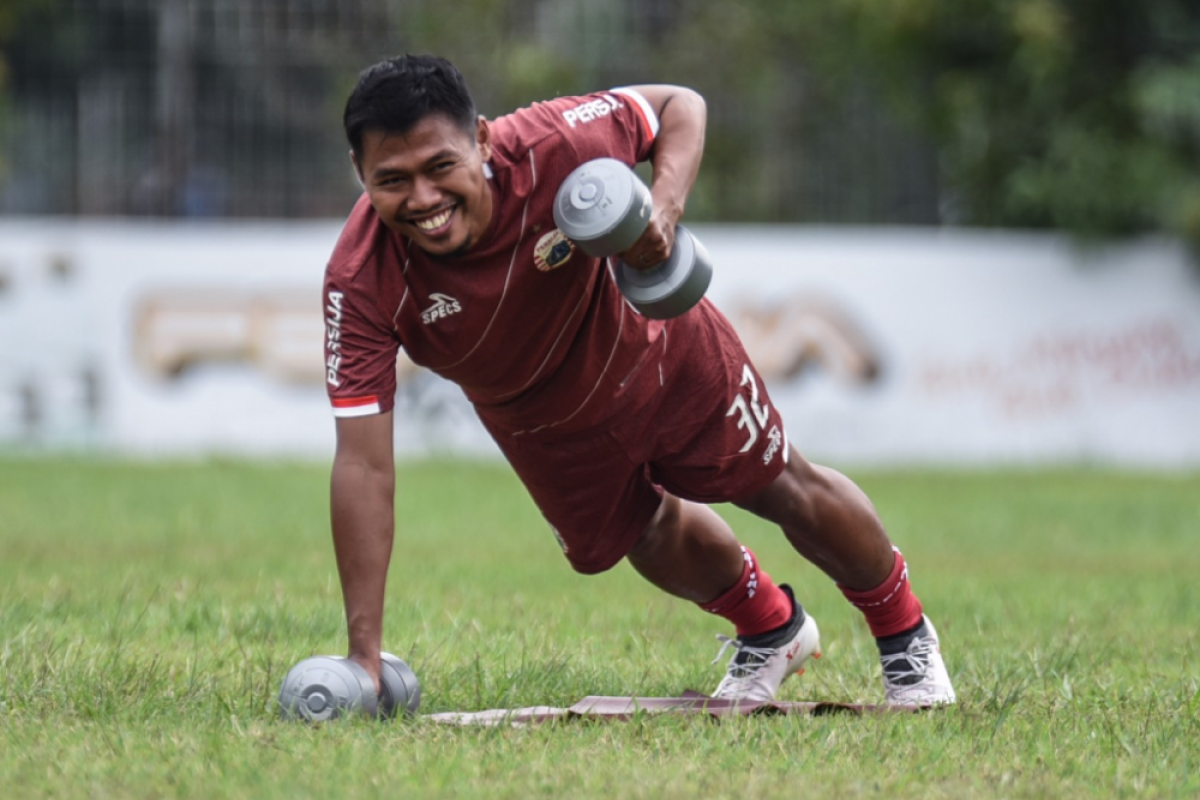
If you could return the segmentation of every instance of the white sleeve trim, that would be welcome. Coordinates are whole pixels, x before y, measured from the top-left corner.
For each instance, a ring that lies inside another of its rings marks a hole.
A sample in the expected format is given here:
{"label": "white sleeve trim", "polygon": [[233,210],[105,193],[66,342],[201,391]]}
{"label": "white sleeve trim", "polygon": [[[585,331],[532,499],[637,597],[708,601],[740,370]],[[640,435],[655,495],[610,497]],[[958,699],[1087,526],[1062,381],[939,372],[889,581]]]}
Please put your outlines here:
{"label": "white sleeve trim", "polygon": [[378,401],[361,405],[343,406],[335,406],[332,408],[333,416],[337,418],[350,418],[368,416],[382,413],[380,405]]}
{"label": "white sleeve trim", "polygon": [[656,138],[659,131],[659,120],[656,113],[643,95],[634,89],[627,87],[612,88],[612,93],[621,95],[634,101],[640,110],[649,127],[650,133],[652,138]]}

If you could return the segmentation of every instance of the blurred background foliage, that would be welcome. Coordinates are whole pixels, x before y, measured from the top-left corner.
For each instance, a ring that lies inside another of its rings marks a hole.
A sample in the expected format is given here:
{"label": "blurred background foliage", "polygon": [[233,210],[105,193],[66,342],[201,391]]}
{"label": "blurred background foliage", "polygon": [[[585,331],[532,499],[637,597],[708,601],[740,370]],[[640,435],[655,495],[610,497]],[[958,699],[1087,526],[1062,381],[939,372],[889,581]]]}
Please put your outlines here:
{"label": "blurred background foliage", "polygon": [[692,220],[996,226],[1063,229],[1094,236],[1167,231],[1200,243],[1200,3],[1190,0],[831,0],[817,4],[778,0],[376,0],[0,0],[0,212],[19,213],[288,217],[341,216],[357,192],[345,158],[339,111],[359,69],[382,57],[402,51],[440,53],[459,63],[489,117],[546,97],[639,82],[677,82],[699,89],[709,101],[710,125],[704,170],[688,210]]}
{"label": "blurred background foliage", "polygon": [[[952,0],[837,0],[829,5],[833,29],[841,31],[894,111],[928,131],[937,144],[943,183],[955,195],[955,215],[972,224],[1064,228],[1091,233],[1122,233],[1147,230],[1173,230],[1200,241],[1200,3],[1177,0]],[[822,63],[838,66],[840,59],[821,49]]]}

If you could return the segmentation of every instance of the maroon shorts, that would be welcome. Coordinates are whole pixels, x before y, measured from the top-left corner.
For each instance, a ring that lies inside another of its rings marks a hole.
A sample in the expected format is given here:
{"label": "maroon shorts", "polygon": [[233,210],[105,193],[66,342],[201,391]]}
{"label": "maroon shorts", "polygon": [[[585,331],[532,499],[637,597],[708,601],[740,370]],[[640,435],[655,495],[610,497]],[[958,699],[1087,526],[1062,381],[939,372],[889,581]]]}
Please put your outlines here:
{"label": "maroon shorts", "polygon": [[585,574],[610,569],[628,553],[659,507],[663,490],[685,499],[707,503],[735,501],[753,496],[781,473],[787,458],[787,442],[782,421],[732,327],[707,301],[701,307],[669,323],[654,352],[613,402],[622,409],[603,425],[587,431],[559,434],[552,431],[516,436],[504,434],[483,420],[548,522],[573,568]]}

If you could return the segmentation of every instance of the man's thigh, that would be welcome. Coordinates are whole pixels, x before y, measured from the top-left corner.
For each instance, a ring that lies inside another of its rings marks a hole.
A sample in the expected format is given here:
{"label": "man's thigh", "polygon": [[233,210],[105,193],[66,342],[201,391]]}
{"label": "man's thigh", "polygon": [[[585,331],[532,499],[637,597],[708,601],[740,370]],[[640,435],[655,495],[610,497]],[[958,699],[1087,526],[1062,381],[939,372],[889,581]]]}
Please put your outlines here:
{"label": "man's thigh", "polygon": [[497,440],[504,454],[552,529],[554,535],[572,567],[581,573],[594,574],[611,568],[629,552],[656,512],[661,502],[661,490],[650,481],[645,465],[631,459],[629,454],[602,430],[586,436],[540,438],[510,437]]}

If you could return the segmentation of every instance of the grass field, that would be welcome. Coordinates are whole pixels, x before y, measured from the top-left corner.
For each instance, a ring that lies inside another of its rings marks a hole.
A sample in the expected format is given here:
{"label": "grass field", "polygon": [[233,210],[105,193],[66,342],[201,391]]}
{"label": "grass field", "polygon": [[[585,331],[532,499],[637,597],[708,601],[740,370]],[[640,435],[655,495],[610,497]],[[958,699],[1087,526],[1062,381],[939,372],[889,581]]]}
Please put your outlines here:
{"label": "grass field", "polygon": [[[342,612],[328,531],[326,466],[217,463],[186,465],[0,458],[0,796],[118,798],[632,797],[1198,797],[1200,786],[1200,475],[1135,475],[1099,471],[852,473],[874,499],[913,567],[914,585],[938,625],[960,705],[921,716],[753,718],[716,723],[696,718],[647,717],[628,723],[576,722],[518,729],[449,728],[418,719],[383,723],[360,719],[313,727],[276,721],[273,702],[283,673],[302,656],[344,650]],[[521,487],[501,465],[422,463],[401,467],[398,510],[401,521],[389,588],[386,646],[413,665],[423,684],[423,712],[570,703],[588,694],[663,695],[714,687],[724,667],[712,664],[722,621],[653,591],[624,566],[592,579],[572,574]],[[821,624],[826,657],[784,689],[784,699],[879,700],[878,667],[866,627],[826,579],[791,552],[773,529],[733,509],[723,509],[777,580],[790,581]]]}

